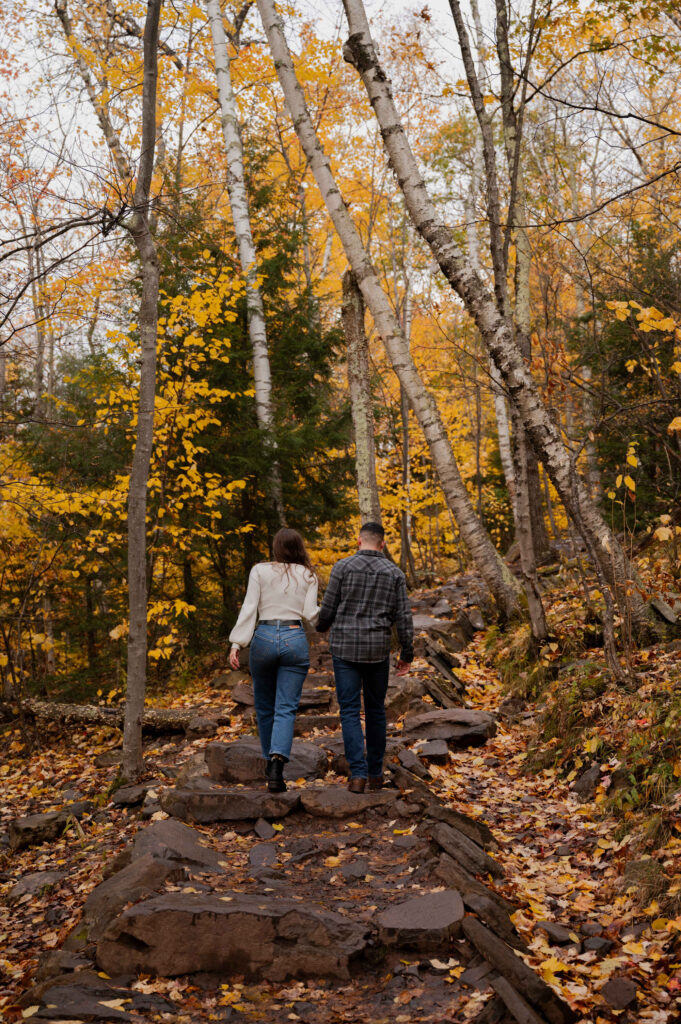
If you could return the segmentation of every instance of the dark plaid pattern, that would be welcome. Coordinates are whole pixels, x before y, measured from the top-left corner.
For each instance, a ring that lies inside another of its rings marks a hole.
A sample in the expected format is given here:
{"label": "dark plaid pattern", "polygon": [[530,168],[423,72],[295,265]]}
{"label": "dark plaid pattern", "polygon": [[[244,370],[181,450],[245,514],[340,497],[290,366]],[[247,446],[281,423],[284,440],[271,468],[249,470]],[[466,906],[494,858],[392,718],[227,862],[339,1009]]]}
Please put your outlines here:
{"label": "dark plaid pattern", "polygon": [[321,607],[317,627],[318,631],[325,632],[330,628],[330,650],[334,656],[353,662],[380,662],[390,655],[392,625],[396,624],[401,650],[401,659],[410,663],[413,659],[413,623],[404,574],[395,564],[389,561],[381,551],[363,550],[334,564]]}

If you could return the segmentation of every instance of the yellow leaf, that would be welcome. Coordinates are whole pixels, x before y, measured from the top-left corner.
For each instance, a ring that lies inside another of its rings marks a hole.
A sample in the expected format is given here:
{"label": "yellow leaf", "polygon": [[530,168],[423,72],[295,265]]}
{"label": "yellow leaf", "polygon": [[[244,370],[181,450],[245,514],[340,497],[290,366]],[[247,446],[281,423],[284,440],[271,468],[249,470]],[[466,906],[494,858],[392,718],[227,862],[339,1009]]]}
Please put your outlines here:
{"label": "yellow leaf", "polygon": [[662,931],[667,930],[669,923],[668,919],[661,917],[656,919],[652,922],[651,927],[654,931]]}
{"label": "yellow leaf", "polygon": [[672,372],[675,372],[681,374],[681,361],[676,360],[672,365],[671,368]]}
{"label": "yellow leaf", "polygon": [[340,858],[337,856],[328,856],[324,861],[324,865],[328,867],[337,867],[340,863]]}
{"label": "yellow leaf", "polygon": [[628,475],[624,477],[624,483],[627,488],[631,491],[635,491],[636,487],[634,480],[631,476]]}
{"label": "yellow leaf", "polygon": [[668,426],[667,431],[668,433],[681,432],[681,416],[676,416],[671,422]]}
{"label": "yellow leaf", "polygon": [[629,453],[626,460],[628,465],[636,468],[639,464],[638,458],[633,453]]}
{"label": "yellow leaf", "polygon": [[273,822],[272,827],[275,831],[283,831],[284,827],[283,824],[279,823],[274,823]]}

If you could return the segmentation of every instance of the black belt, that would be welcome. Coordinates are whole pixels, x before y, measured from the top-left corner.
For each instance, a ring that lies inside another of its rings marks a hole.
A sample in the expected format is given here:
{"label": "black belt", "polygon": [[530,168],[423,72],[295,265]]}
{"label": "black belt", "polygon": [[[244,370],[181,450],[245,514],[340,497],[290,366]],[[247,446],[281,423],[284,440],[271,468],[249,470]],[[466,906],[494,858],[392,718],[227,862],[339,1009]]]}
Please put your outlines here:
{"label": "black belt", "polygon": [[260,619],[258,625],[282,625],[286,626],[297,625],[302,625],[301,620],[298,619],[294,620],[286,620],[280,619],[268,620],[264,620]]}

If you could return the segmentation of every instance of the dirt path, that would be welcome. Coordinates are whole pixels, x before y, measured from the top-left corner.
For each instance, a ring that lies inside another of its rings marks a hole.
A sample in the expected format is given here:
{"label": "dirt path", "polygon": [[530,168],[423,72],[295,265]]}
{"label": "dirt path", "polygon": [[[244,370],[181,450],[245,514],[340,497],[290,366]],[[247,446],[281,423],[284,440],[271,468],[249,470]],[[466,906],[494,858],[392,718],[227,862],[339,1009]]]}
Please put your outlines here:
{"label": "dirt path", "polygon": [[[228,744],[248,729],[248,705],[211,739],[156,745],[147,755],[154,777],[139,821],[139,807],[119,808],[100,798],[116,767],[92,770],[93,735],[82,737],[82,749],[51,749],[32,761],[32,780],[13,763],[3,773],[9,798],[5,819],[27,813],[28,800],[44,811],[61,781],[71,783],[70,799],[99,797],[99,806],[57,840],[14,853],[4,875],[4,895],[12,901],[3,920],[4,1013],[7,1020],[207,1020],[427,1022],[486,1021],[648,1021],[659,1024],[676,1020],[674,927],[638,910],[630,895],[618,890],[620,861],[627,844],[612,841],[612,820],[600,818],[595,804],[582,804],[548,772],[529,778],[525,773],[526,741],[533,721],[527,714],[514,724],[501,716],[497,733],[480,747],[450,750],[442,766],[421,759],[425,783],[398,766],[396,750],[414,747],[420,727],[410,724],[436,706],[412,684],[433,671],[423,658],[417,662],[405,700],[395,702],[391,761],[397,786],[379,807],[351,806],[338,818],[334,794],[345,793],[333,706],[309,706],[305,741],[330,754],[330,764],[320,777],[292,781],[290,801],[304,800],[286,813],[200,824],[201,815],[233,814],[234,792],[242,803],[253,786],[206,779],[204,752],[215,740]],[[140,824],[148,837],[168,823],[191,831],[210,863],[198,865],[191,850],[169,855],[167,839],[154,848],[153,865],[136,859],[104,885],[112,887],[144,870],[146,890],[121,889],[114,912],[118,935],[106,945],[93,923],[102,870],[111,872],[113,852],[128,854]],[[376,932],[384,912],[434,892],[438,914],[457,880],[467,885],[466,863],[492,902],[475,904],[476,891],[468,892],[466,921],[478,920],[514,945],[530,947],[520,959],[509,945],[512,995],[503,988],[508,975],[476,949],[474,927],[459,921],[453,904],[440,921],[428,904],[425,923],[414,904],[396,930]],[[472,707],[497,714],[503,697],[497,679],[481,667],[475,643],[458,659]],[[250,978],[214,969],[217,900],[225,913],[240,910],[225,936],[235,933],[251,958]],[[451,848],[451,836],[460,836],[455,811],[489,823],[494,840],[475,832],[474,848]],[[154,970],[129,969],[137,955],[156,964],[188,956],[189,974],[165,979]],[[265,966],[252,967],[272,930],[261,918],[291,900]],[[15,894],[16,879],[34,871],[57,873],[42,894]],[[329,680],[324,647],[316,646],[317,671],[306,686],[320,698]],[[323,965],[315,977],[276,980],[293,960],[307,975],[312,962]],[[531,978],[513,975],[517,958],[552,987],[537,989]],[[516,934],[496,893],[509,901]],[[144,932],[144,906],[150,907],[151,935]],[[39,949],[54,951],[42,959],[38,975],[34,975]],[[477,873],[465,858],[482,857]],[[126,897],[141,902],[125,913]],[[198,952],[203,933],[210,955]],[[181,826],[162,806],[190,823]],[[215,691],[205,696],[207,705],[216,703]]]}

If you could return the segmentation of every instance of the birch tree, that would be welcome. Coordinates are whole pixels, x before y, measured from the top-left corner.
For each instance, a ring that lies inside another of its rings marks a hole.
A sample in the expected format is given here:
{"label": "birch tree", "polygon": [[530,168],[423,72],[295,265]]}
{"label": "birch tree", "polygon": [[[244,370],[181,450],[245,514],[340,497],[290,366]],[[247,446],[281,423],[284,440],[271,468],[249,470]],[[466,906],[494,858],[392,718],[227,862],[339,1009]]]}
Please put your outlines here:
{"label": "birch tree", "polygon": [[143,767],[142,732],[147,666],[148,569],[146,524],[149,471],[153,444],[158,330],[159,261],[150,223],[150,194],[156,147],[156,105],[158,74],[158,41],[162,0],[148,0],[147,13],[143,34],[143,68],[141,142],[138,171],[134,184],[130,164],[111,120],[105,100],[98,94],[92,76],[75,39],[65,0],[57,0],[56,10],[88,96],[93,106],[113,160],[126,192],[132,191],[132,213],[124,222],[140,257],[142,287],[138,315],[141,354],[136,431],[128,494],[128,588],[129,622],[122,772],[127,779],[137,778]]}
{"label": "birch tree", "polygon": [[241,268],[245,283],[248,328],[253,357],[253,373],[257,422],[273,461],[270,472],[269,485],[271,504],[280,525],[284,525],[285,519],[281,475],[276,459],[276,444],[273,434],[274,424],[271,374],[263,299],[258,280],[258,260],[252,232],[248,197],[244,169],[244,156],[238,114],[231,76],[231,60],[219,0],[207,0],[207,12],[212,35],[219,103],[227,163],[227,185]]}
{"label": "birch tree", "polygon": [[[440,267],[473,318],[490,355],[499,371],[511,401],[518,411],[534,449],[541,458],[564,505],[586,545],[596,572],[612,585],[624,614],[630,613],[633,629],[640,635],[649,634],[653,615],[633,581],[634,572],[622,547],[591,498],[558,431],[542,401],[528,367],[514,337],[513,326],[506,312],[505,269],[495,157],[489,138],[483,137],[491,251],[494,273],[493,296],[468,261],[432,201],[395,108],[390,83],[378,59],[361,0],[344,0],[350,34],[345,50],[346,58],[358,69],[379,123],[384,143],[415,226],[429,246]],[[485,105],[477,85],[466,29],[458,3],[451,0],[468,80],[474,104]],[[613,672],[621,672],[612,648],[607,652]],[[605,595],[612,611],[612,594]]]}
{"label": "birch tree", "polygon": [[381,522],[380,500],[377,481],[374,424],[370,379],[368,344],[365,328],[365,309],[363,296],[352,273],[349,269],[343,276],[342,322],[346,344],[348,381],[355,446],[355,462],[359,508],[361,522]]}
{"label": "birch tree", "polygon": [[383,342],[394,370],[405,390],[428,444],[444,495],[473,561],[490,588],[503,618],[507,618],[517,610],[518,585],[496,550],[473,508],[461,476],[436,403],[424,384],[413,361],[407,340],[377,276],[368,253],[350,216],[312,122],[301,86],[297,78],[280,19],[273,0],[257,0],[258,6],[286,103],[302,148],[344,249],[347,259]]}

